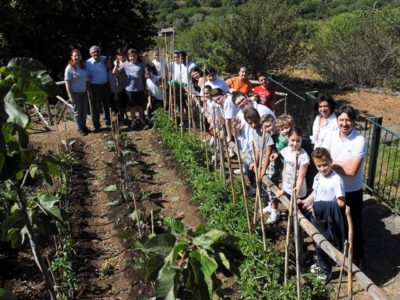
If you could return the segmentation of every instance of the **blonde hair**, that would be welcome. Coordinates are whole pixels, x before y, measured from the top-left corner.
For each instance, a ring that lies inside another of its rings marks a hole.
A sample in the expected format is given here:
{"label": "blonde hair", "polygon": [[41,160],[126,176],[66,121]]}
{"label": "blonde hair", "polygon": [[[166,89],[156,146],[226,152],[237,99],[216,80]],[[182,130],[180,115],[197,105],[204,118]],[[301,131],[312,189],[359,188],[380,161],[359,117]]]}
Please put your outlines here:
{"label": "blonde hair", "polygon": [[292,116],[290,115],[282,115],[276,120],[275,124],[278,129],[282,129],[283,128],[288,127],[292,128],[294,125],[294,120]]}

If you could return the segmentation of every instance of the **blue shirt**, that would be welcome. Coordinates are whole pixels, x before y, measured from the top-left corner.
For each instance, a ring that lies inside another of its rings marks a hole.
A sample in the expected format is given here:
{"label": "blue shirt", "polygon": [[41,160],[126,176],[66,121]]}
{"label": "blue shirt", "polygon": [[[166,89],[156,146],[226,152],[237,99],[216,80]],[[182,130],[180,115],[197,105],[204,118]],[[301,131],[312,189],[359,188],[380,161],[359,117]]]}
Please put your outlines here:
{"label": "blue shirt", "polygon": [[82,93],[86,92],[86,84],[88,80],[88,73],[86,69],[82,69],[79,65],[77,68],[73,68],[72,66],[68,64],[65,70],[64,76],[64,80],[70,82],[71,84],[71,88],[72,92],[77,93]]}
{"label": "blue shirt", "polygon": [[129,63],[124,65],[124,70],[127,76],[127,81],[126,90],[132,92],[143,91],[144,89],[144,83],[143,76],[144,68],[142,63]]}
{"label": "blue shirt", "polygon": [[91,76],[91,78],[90,82],[93,84],[104,84],[108,82],[108,78],[106,64],[106,57],[101,55],[99,61],[95,61],[95,59],[91,58],[86,61],[86,67],[88,71]]}

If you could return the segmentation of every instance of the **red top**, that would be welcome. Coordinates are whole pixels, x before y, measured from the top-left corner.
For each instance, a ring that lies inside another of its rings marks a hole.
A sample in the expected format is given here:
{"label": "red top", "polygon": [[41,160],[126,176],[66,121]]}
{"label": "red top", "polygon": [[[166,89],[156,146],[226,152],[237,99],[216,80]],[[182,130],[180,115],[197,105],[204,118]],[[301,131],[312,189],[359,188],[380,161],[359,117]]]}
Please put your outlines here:
{"label": "red top", "polygon": [[260,100],[260,104],[267,106],[271,109],[272,109],[272,104],[273,98],[275,94],[275,91],[271,90],[268,89],[261,85],[256,87],[253,89],[254,94],[258,95],[258,96]]}

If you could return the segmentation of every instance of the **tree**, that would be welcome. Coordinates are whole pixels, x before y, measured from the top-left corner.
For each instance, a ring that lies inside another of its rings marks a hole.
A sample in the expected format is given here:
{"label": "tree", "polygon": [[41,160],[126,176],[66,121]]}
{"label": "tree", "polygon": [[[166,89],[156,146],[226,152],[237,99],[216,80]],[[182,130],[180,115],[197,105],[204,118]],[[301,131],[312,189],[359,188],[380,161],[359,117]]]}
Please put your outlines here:
{"label": "tree", "polygon": [[352,84],[368,86],[382,85],[385,81],[388,86],[392,85],[394,87],[399,84],[400,72],[399,62],[400,60],[400,10],[385,9],[383,10],[377,10],[361,11],[350,13],[346,13],[333,17],[328,24],[320,29],[313,43],[314,45],[313,53],[311,60],[318,73],[326,79],[342,84]]}
{"label": "tree", "polygon": [[[284,2],[277,0],[252,0],[237,8],[235,15],[229,22],[228,31],[228,43],[233,50],[235,55],[233,57],[237,64],[245,64],[249,66],[254,75],[258,70],[265,70],[271,68],[279,68],[294,60],[298,51],[296,31],[297,29],[295,14]],[[235,69],[230,72],[238,71]]]}
{"label": "tree", "polygon": [[37,1],[19,0],[10,1],[0,0],[1,9],[0,14],[0,34],[1,38],[0,49],[1,56],[4,60],[0,63],[5,64],[11,57],[20,56],[37,58],[47,66],[51,66],[54,72],[59,72],[63,70],[68,60],[71,48],[76,47],[80,49],[83,55],[88,54],[89,47],[95,44],[101,45],[104,53],[110,53],[122,45],[143,49],[150,45],[152,36],[155,32],[152,27],[152,20],[148,17],[147,3],[143,0],[138,1],[134,0],[123,1],[119,0],[99,1],[89,0],[79,2],[75,0],[67,1],[56,0],[52,1],[41,0]]}

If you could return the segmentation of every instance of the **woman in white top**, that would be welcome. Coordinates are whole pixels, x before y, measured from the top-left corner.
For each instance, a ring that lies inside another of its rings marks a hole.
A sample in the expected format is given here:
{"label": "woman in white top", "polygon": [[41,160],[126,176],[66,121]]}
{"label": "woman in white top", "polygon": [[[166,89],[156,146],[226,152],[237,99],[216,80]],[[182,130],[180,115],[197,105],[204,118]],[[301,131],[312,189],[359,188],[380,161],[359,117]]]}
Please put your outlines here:
{"label": "woman in white top", "polygon": [[321,147],[323,143],[325,138],[331,133],[338,129],[337,121],[336,117],[334,113],[335,107],[335,102],[333,98],[329,95],[321,95],[317,100],[314,106],[314,108],[318,113],[313,123],[311,140],[314,145],[314,149],[318,147]]}

